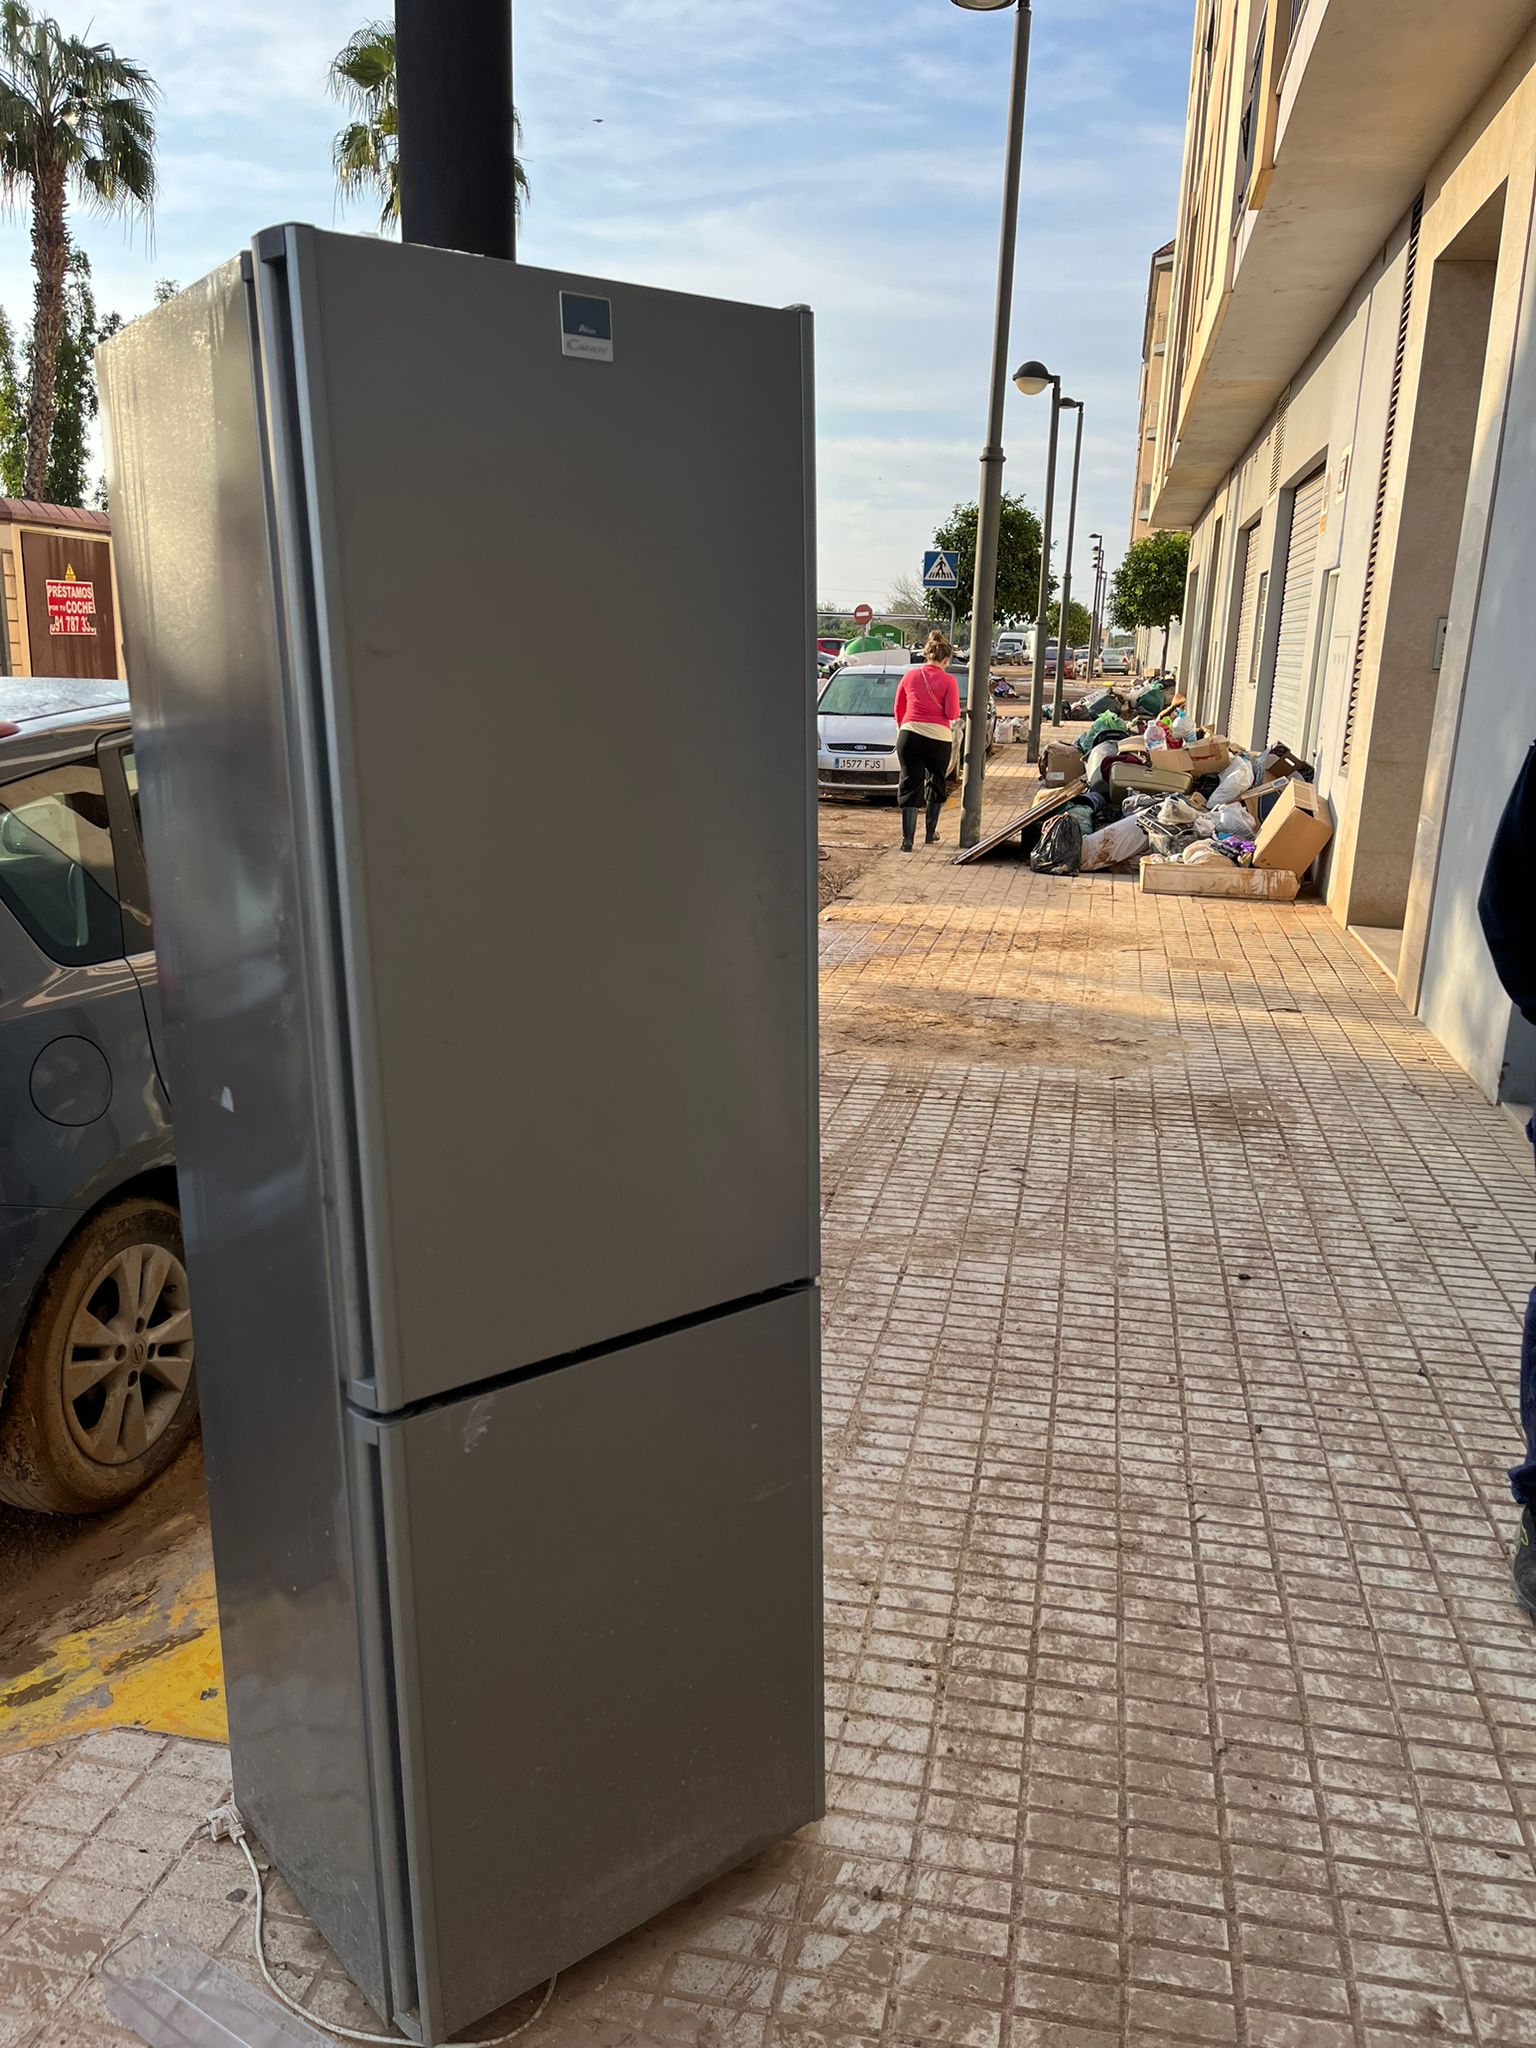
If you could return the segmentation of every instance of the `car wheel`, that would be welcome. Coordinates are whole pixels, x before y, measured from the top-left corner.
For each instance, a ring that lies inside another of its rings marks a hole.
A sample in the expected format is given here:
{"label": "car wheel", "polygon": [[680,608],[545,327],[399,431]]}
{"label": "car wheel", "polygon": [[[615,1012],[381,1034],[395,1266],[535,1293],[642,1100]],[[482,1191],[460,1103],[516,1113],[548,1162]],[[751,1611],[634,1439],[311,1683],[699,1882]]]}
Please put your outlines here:
{"label": "car wheel", "polygon": [[47,1276],[12,1363],[0,1419],[0,1499],[36,1511],[69,1514],[97,1513],[125,1502],[172,1461],[193,1428],[197,1410],[192,1333],[180,1219],[174,1206],[157,1198],[133,1198],[113,1204],[90,1219],[62,1251]]}

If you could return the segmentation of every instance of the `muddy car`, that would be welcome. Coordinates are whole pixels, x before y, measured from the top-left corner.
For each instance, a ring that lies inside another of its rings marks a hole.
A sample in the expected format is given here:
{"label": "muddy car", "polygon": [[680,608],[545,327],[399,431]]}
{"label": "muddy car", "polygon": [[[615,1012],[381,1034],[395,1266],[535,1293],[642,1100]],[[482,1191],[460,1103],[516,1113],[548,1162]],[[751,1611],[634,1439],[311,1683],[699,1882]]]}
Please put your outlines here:
{"label": "muddy car", "polygon": [[60,1513],[91,1513],[121,1504],[169,1463],[194,1427],[196,1412],[193,1342],[168,1106],[159,1060],[160,1011],[149,899],[138,821],[138,784],[124,685],[5,678],[0,684],[0,1164],[0,1498],[25,1508]]}

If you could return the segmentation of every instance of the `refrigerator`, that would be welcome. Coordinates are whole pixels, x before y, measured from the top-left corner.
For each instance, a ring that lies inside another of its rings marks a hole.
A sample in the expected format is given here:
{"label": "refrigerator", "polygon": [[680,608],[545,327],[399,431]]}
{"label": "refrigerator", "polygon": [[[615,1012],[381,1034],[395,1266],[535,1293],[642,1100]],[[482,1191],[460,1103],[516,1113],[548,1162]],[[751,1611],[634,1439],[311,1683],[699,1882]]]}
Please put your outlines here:
{"label": "refrigerator", "polygon": [[820,1814],[822,1783],[814,937],[812,321],[805,308],[768,309],[289,225],[110,340],[100,354],[108,472],[189,1266],[237,1800],[250,1827],[379,2013],[439,2043]]}

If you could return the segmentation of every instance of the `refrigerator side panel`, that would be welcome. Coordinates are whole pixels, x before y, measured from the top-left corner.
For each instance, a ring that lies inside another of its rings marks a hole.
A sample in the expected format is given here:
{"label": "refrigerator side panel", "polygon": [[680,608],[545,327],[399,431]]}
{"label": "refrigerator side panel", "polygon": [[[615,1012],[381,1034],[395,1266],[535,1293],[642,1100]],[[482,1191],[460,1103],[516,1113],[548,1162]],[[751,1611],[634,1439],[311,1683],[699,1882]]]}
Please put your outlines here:
{"label": "refrigerator side panel", "polygon": [[802,1291],[378,1426],[397,1659],[411,1893],[423,1944],[422,2017],[427,2039],[440,2040],[629,1930],[823,1811],[815,1290]]}
{"label": "refrigerator side panel", "polygon": [[312,975],[312,913],[301,897],[302,846],[311,832],[303,753],[293,734],[267,441],[248,284],[234,263],[126,329],[100,352],[114,536],[127,648],[195,1330],[236,1794],[252,1827],[370,1999],[386,2013],[394,2001],[383,1938],[379,1863],[372,1811],[341,1374],[347,1369],[335,1305],[346,1297],[333,1234],[338,1150],[324,1097],[327,1027]]}
{"label": "refrigerator side panel", "polygon": [[[377,1381],[368,1402],[382,1412],[813,1278],[811,976],[805,326],[804,317],[298,228],[289,233],[312,473],[331,510],[312,524],[342,903]],[[610,302],[615,336],[611,362],[561,352],[561,296],[579,290]]]}

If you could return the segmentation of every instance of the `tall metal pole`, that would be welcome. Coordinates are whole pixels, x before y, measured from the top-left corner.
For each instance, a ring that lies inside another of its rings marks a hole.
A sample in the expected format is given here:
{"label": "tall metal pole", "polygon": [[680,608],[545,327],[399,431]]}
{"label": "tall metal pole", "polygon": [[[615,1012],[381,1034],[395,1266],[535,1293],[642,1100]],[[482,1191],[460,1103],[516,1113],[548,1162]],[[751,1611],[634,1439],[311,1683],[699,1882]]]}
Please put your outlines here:
{"label": "tall metal pole", "polygon": [[987,436],[981,460],[962,813],[959,841],[962,848],[974,846],[980,838],[1002,490],[1004,408],[1009,382],[1009,336],[1014,277],[1031,18],[1030,0],[1020,0],[1016,17]]}
{"label": "tall metal pole", "polygon": [[1103,560],[1102,553],[1102,535],[1092,532],[1089,537],[1093,545],[1093,585],[1091,597],[1089,652],[1088,670],[1090,683],[1095,680],[1099,631],[1099,614],[1101,581]]}
{"label": "tall metal pole", "polygon": [[1073,551],[1075,543],[1075,527],[1083,433],[1083,405],[1081,401],[1069,400],[1062,402],[1076,409],[1076,434],[1070,492],[1070,505],[1060,607],[1052,722],[1058,728],[1063,721],[1064,703],[1064,669],[1070,637],[1069,616],[1071,597]]}
{"label": "tall metal pole", "polygon": [[511,260],[515,254],[514,140],[511,0],[396,0],[395,19],[397,62],[399,188],[402,238],[407,241]]}
{"label": "tall metal pole", "polygon": [[1057,376],[1051,379],[1051,401],[1046,484],[1041,526],[1041,564],[1033,647],[1027,759],[1032,763],[1038,760],[1043,712],[1045,652],[1046,647],[1055,480],[1061,404],[1061,379]]}

